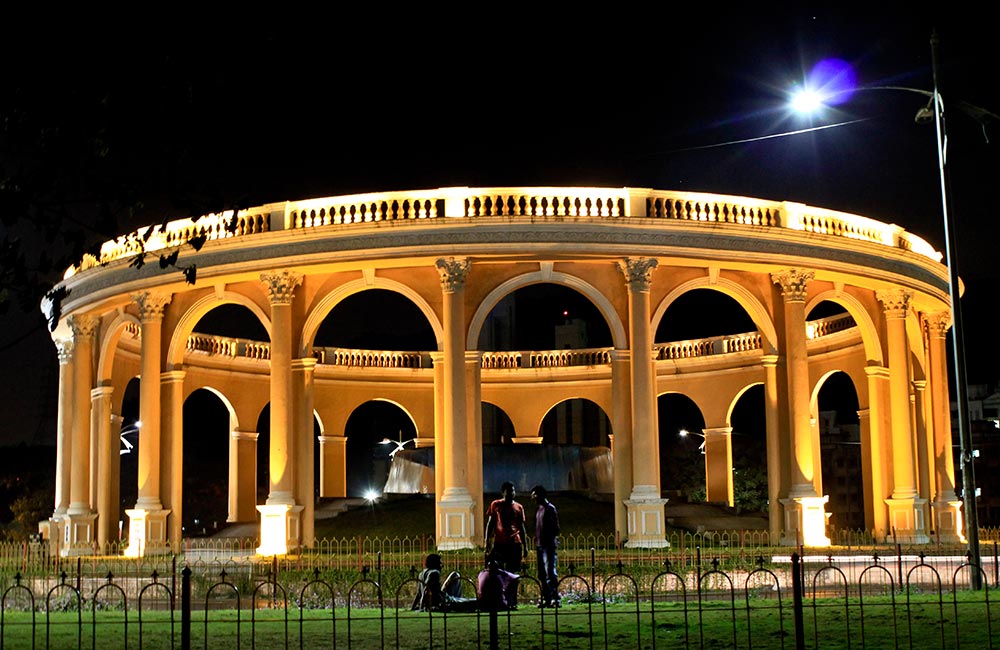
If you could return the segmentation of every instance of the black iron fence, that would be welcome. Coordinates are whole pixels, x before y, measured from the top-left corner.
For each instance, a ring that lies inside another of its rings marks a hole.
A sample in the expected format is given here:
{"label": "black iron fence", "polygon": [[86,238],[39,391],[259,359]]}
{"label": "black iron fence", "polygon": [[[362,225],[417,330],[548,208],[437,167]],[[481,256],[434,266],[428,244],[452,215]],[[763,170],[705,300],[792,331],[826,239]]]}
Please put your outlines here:
{"label": "black iron fence", "polygon": [[[668,557],[658,566],[602,560],[594,550],[585,564],[566,563],[559,584],[561,608],[538,609],[540,589],[529,568],[521,579],[517,610],[416,612],[410,609],[420,585],[414,567],[402,573],[377,559],[360,570],[300,570],[277,559],[215,566],[184,566],[163,575],[155,569],[145,576],[62,572],[59,576],[5,574],[0,606],[0,648],[124,647],[159,648],[331,647],[336,648],[709,648],[853,648],[993,648],[1000,630],[991,598],[997,578],[957,556],[908,555],[898,546],[895,553],[862,555],[772,555],[742,562],[695,552],[690,562]],[[976,592],[969,589],[971,572],[982,572],[985,589]],[[472,571],[463,580],[467,595],[473,595]],[[457,554],[445,556],[446,565],[459,558]]]}

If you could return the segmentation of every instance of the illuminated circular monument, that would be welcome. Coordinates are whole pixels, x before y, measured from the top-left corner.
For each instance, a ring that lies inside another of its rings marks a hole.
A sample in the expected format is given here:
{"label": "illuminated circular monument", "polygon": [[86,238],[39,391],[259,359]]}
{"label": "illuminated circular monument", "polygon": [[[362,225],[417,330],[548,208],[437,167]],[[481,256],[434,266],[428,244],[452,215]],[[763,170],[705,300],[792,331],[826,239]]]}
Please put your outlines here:
{"label": "illuminated circular monument", "polygon": [[[481,403],[489,402],[510,415],[518,443],[540,444],[539,424],[555,403],[581,397],[600,405],[611,421],[616,527],[632,546],[665,546],[660,467],[656,397],[672,391],[687,394],[703,413],[708,500],[733,503],[731,408],[748,387],[764,385],[771,534],[787,542],[826,546],[827,499],[822,488],[816,394],[824,379],[837,370],[848,374],[858,393],[865,522],[876,534],[914,543],[962,538],[960,501],[955,496],[945,349],[949,310],[947,270],[927,242],[891,224],[796,203],[632,188],[456,188],[345,196],[280,203],[137,231],[105,244],[99,256],[70,269],[56,289],[65,290],[53,337],[60,356],[57,480],[54,515],[42,524],[63,554],[83,554],[117,537],[118,436],[112,433],[129,379],[139,376],[140,426],[137,503],[128,512],[128,555],[156,552],[180,543],[183,463],[182,404],[193,391],[207,387],[223,399],[230,416],[229,491],[230,521],[260,520],[260,554],[282,553],[313,542],[313,496],[345,496],[345,422],[355,408],[372,398],[392,401],[413,418],[419,447],[434,447],[437,547],[472,547],[481,540],[483,507]],[[606,350],[494,352],[476,349],[486,317],[501,298],[537,282],[564,285],[588,298],[605,318],[614,345]],[[318,326],[340,300],[372,288],[398,292],[419,307],[435,334],[438,349],[422,352],[347,350],[314,346]],[[756,333],[656,345],[653,334],[670,303],[693,289],[712,289],[734,298],[756,323]],[[193,333],[199,318],[225,302],[244,306],[265,326],[271,341],[248,341]],[[197,281],[190,285],[175,268],[131,264],[142,251],[168,254],[178,246],[183,264],[197,264]],[[270,494],[262,505],[254,498],[257,457],[269,458]],[[806,315],[823,300],[840,304],[849,316],[807,322]],[[270,448],[257,449],[256,416],[270,405]],[[322,423],[318,458],[314,457],[313,419]]]}

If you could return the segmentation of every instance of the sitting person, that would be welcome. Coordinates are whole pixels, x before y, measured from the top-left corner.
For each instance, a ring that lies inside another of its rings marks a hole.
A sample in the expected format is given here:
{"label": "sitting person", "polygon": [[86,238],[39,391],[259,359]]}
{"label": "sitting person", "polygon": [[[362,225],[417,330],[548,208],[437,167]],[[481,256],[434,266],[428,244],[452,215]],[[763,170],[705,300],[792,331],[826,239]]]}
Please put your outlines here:
{"label": "sitting person", "polygon": [[479,606],[482,611],[517,609],[517,594],[520,576],[500,568],[496,561],[490,561],[488,568],[481,571],[478,577],[478,586]]}
{"label": "sitting person", "polygon": [[432,553],[425,558],[425,568],[418,577],[419,583],[418,590],[413,602],[411,609],[423,611],[475,611],[476,598],[465,598],[461,596],[462,587],[460,574],[452,571],[445,580],[441,582],[442,560],[440,554]]}

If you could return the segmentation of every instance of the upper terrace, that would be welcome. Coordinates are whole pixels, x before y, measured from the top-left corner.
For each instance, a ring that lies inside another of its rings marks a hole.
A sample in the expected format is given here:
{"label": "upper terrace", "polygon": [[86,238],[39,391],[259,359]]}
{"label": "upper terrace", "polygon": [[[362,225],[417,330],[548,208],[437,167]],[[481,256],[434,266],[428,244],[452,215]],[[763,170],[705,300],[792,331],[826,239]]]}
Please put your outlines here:
{"label": "upper terrace", "polygon": [[87,255],[78,266],[67,270],[67,279],[76,273],[146,252],[156,252],[190,243],[199,248],[205,242],[272,232],[414,220],[503,218],[511,220],[543,221],[626,220],[639,219],[733,224],[755,229],[800,231],[872,243],[917,254],[939,263],[941,255],[923,239],[894,224],[887,224],[862,216],[789,202],[769,201],[743,197],[634,188],[457,188],[360,194],[279,203],[203,216],[196,220],[181,219],[139,229],[103,244],[98,257]]}

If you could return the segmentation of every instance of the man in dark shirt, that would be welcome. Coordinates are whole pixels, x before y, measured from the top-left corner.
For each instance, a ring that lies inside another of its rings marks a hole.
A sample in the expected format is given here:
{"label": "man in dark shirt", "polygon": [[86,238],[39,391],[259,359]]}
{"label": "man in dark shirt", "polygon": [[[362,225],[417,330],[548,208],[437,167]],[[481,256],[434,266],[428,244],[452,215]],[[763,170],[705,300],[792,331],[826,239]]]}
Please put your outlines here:
{"label": "man in dark shirt", "polygon": [[531,489],[531,494],[537,505],[535,520],[535,541],[541,596],[540,607],[559,607],[557,566],[557,555],[558,535],[560,531],[558,515],[556,508],[547,498],[547,491],[543,486],[537,485]]}

